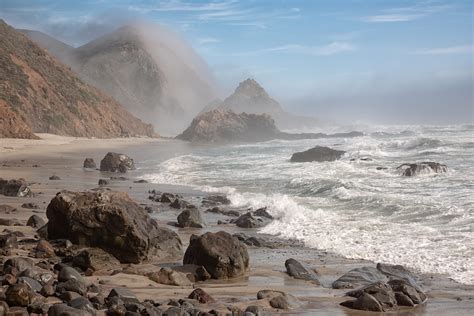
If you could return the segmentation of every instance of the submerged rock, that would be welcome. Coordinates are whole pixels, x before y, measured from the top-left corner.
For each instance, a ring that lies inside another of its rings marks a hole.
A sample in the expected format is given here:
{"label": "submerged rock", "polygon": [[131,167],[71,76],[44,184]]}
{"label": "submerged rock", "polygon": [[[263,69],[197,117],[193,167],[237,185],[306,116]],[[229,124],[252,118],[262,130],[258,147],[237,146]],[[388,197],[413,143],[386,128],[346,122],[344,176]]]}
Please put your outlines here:
{"label": "submerged rock", "polygon": [[47,208],[48,226],[48,238],[53,239],[67,239],[76,244],[101,248],[115,256],[121,263],[139,263],[144,260],[151,259],[155,256],[161,257],[178,256],[181,251],[181,242],[177,234],[166,228],[159,227],[156,221],[149,216],[147,212],[129,197],[126,193],[112,192],[78,192],[62,191],[53,198]]}
{"label": "submerged rock", "polygon": [[124,173],[130,170],[134,170],[135,168],[134,162],[131,158],[124,154],[118,153],[109,152],[100,162],[100,171],[117,172]]}
{"label": "submerged rock", "polygon": [[317,161],[315,162],[334,161],[340,159],[344,155],[345,151],[336,150],[326,147],[321,146],[317,146],[302,152],[298,152],[293,154],[290,160],[292,162],[310,162]]}
{"label": "submerged rock", "polygon": [[446,165],[435,162],[421,162],[419,163],[406,163],[401,165],[397,167],[397,171],[403,176],[414,176],[422,174],[437,173],[445,173],[448,169]]}
{"label": "submerged rock", "polygon": [[249,264],[249,258],[246,246],[236,238],[226,232],[221,231],[216,233],[209,232],[200,236],[192,235],[190,239],[190,243],[184,255],[183,264],[191,264],[202,265],[214,279],[224,279],[231,278],[243,275],[247,271]]}

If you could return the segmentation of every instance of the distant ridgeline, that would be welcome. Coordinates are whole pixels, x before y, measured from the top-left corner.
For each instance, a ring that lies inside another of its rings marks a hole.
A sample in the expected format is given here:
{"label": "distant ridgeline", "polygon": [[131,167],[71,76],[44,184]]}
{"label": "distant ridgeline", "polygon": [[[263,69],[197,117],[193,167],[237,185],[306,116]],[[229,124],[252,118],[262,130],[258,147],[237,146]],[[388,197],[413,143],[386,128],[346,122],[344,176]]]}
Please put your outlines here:
{"label": "distant ridgeline", "polygon": [[161,27],[151,24],[142,23],[126,26],[77,48],[72,47],[41,32],[26,30],[20,30],[27,36],[71,68],[86,82],[112,96],[133,114],[140,118],[152,123],[159,132],[177,133],[183,129],[200,110],[203,105],[216,98],[216,94],[212,77],[205,63],[194,51],[175,35]]}
{"label": "distant ridgeline", "polygon": [[51,133],[61,135],[108,138],[138,135],[154,136],[153,127],[143,122],[135,117],[113,99],[79,79],[73,72],[33,42],[26,36],[0,20],[0,137],[19,138],[38,138],[34,133]]}

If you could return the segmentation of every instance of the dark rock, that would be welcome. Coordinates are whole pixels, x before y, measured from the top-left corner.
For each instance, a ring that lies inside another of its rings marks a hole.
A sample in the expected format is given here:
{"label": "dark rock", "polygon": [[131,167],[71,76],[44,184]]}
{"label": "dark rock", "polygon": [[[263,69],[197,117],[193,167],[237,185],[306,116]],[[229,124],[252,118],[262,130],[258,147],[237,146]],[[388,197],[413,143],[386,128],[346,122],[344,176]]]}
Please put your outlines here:
{"label": "dark rock", "polygon": [[67,266],[63,266],[60,270],[58,276],[58,281],[61,282],[65,282],[74,279],[85,285],[86,285],[86,281],[85,280],[79,272],[75,269],[71,267]]}
{"label": "dark rock", "polygon": [[135,183],[148,183],[148,181],[143,179],[139,179],[139,180],[132,181]]}
{"label": "dark rock", "polygon": [[373,283],[358,289],[348,292],[347,295],[358,298],[365,293],[369,294],[377,300],[380,304],[384,310],[392,308],[397,305],[396,304],[395,294],[390,286],[383,282],[379,281],[374,283]]}
{"label": "dark rock", "polygon": [[227,216],[238,217],[242,214],[236,210],[229,210],[223,209],[217,206],[214,207],[205,211],[207,212],[221,214]]}
{"label": "dark rock", "polygon": [[111,175],[110,180],[127,181],[128,179],[128,178],[121,176],[112,176]]}
{"label": "dark rock", "polygon": [[416,280],[416,278],[414,274],[404,267],[400,265],[392,265],[388,264],[378,263],[376,267],[380,272],[387,276],[391,278],[404,280],[410,285],[419,291],[421,291],[421,289]]}
{"label": "dark rock", "polygon": [[98,184],[98,185],[103,186],[109,185],[110,181],[109,183],[109,180],[105,179],[99,179]]}
{"label": "dark rock", "polygon": [[17,283],[17,279],[14,275],[10,274],[6,274],[4,275],[3,275],[1,284],[4,285],[12,285]]}
{"label": "dark rock", "polygon": [[186,316],[190,314],[183,313],[183,312],[180,307],[172,306],[166,310],[163,314],[163,316]]}
{"label": "dark rock", "polygon": [[22,197],[30,195],[31,191],[28,185],[24,179],[14,179],[8,180],[0,178],[0,195]]}
{"label": "dark rock", "polygon": [[206,292],[200,288],[196,288],[198,289],[193,290],[188,297],[188,298],[197,300],[198,302],[202,304],[206,304],[215,302],[214,298],[213,298]]}
{"label": "dark rock", "polygon": [[156,221],[149,216],[145,210],[132,200],[126,193],[110,192],[85,192],[79,193],[64,191],[59,193],[52,200],[47,209],[48,222],[48,234],[50,239],[63,238],[68,239],[77,244],[86,246],[99,247],[115,256],[121,263],[136,263],[155,257],[168,257],[180,255],[181,251],[181,241],[176,233],[166,228],[159,227]]}
{"label": "dark rock", "polygon": [[29,301],[30,293],[30,288],[25,284],[15,284],[8,287],[5,293],[6,301],[7,302],[9,306],[21,306],[25,307],[29,305],[30,299]]}
{"label": "dark rock", "polygon": [[229,205],[231,202],[226,196],[222,195],[211,195],[204,197],[202,201],[202,205],[208,207],[222,205]]}
{"label": "dark rock", "polygon": [[422,174],[433,173],[445,173],[448,169],[446,165],[434,162],[421,162],[419,163],[406,163],[401,165],[397,167],[397,171],[403,176],[414,176]]}
{"label": "dark rock", "polygon": [[192,209],[196,208],[195,206],[184,200],[177,198],[170,204],[170,207],[177,209],[181,209],[186,208]]}
{"label": "dark rock", "polygon": [[85,158],[83,165],[83,168],[94,169],[98,168],[97,167],[95,162],[93,158]]}
{"label": "dark rock", "polygon": [[89,316],[94,315],[89,312],[84,310],[76,309],[65,304],[54,304],[56,305],[51,306],[49,310],[48,311],[48,316]]}
{"label": "dark rock", "polygon": [[407,306],[411,307],[415,306],[415,303],[411,300],[409,296],[401,292],[395,292],[395,298],[398,306]]}
{"label": "dark rock", "polygon": [[249,257],[246,247],[236,238],[225,232],[221,231],[217,233],[209,232],[203,235],[199,236],[192,235],[190,239],[190,243],[185,253],[183,261],[184,264],[194,264],[204,266],[213,278],[218,279],[222,279],[231,278],[243,275],[249,267]]}
{"label": "dark rock", "polygon": [[39,228],[45,225],[45,221],[40,216],[36,215],[31,215],[27,222],[27,226],[29,226],[35,228]]}
{"label": "dark rock", "polygon": [[72,265],[81,269],[85,271],[89,269],[93,271],[110,270],[115,270],[120,268],[120,262],[114,257],[100,248],[88,248],[83,250],[73,257],[72,261]]}
{"label": "dark rock", "polygon": [[100,171],[117,172],[124,173],[128,170],[134,170],[135,168],[134,162],[131,158],[124,154],[110,152],[100,161]]}
{"label": "dark rock", "polygon": [[269,219],[273,219],[273,216],[267,212],[267,207],[262,207],[264,208],[260,208],[253,212],[254,217],[255,216],[264,217]]}
{"label": "dark rock", "polygon": [[314,161],[319,162],[330,161],[334,161],[340,159],[344,155],[345,151],[335,150],[327,147],[318,146],[302,152],[298,152],[293,154],[291,158],[291,162],[310,162]]}
{"label": "dark rock", "polygon": [[285,260],[285,265],[288,274],[296,279],[298,279],[315,282],[315,283],[319,284],[319,281],[315,273],[298,261],[292,258]]}
{"label": "dark rock", "polygon": [[48,225],[46,224],[42,226],[37,230],[37,233],[40,238],[47,239],[47,240],[49,239],[48,232]]}
{"label": "dark rock", "polygon": [[124,288],[115,288],[110,291],[110,292],[108,296],[108,299],[114,298],[118,298],[126,304],[128,304],[139,303],[139,302],[136,296],[133,292],[128,289]]}
{"label": "dark rock", "polygon": [[354,288],[371,284],[378,281],[382,281],[384,282],[388,280],[387,276],[374,267],[363,267],[353,269],[346,273],[335,281],[334,281],[331,287],[335,289],[350,288]]}
{"label": "dark rock", "polygon": [[13,234],[8,234],[4,235],[0,235],[0,248],[4,248],[2,249],[9,248],[14,248],[14,249],[18,248],[18,242],[17,237]]}
{"label": "dark rock", "polygon": [[52,175],[54,176],[49,177],[49,180],[60,180],[62,179],[58,176],[56,175]]}
{"label": "dark rock", "polygon": [[384,309],[377,299],[373,296],[365,292],[364,292],[353,302],[352,307],[354,309],[369,311],[379,312],[383,312],[385,310]]}
{"label": "dark rock", "polygon": [[376,167],[376,170],[386,170],[389,168],[385,167]]}
{"label": "dark rock", "polygon": [[191,208],[193,209],[186,209],[179,214],[177,218],[179,228],[180,227],[188,227],[201,228],[204,226],[203,223],[200,211],[197,209]]}
{"label": "dark rock", "polygon": [[242,215],[234,221],[232,222],[235,223],[238,227],[245,228],[258,228],[264,226],[267,222],[263,220],[263,219],[259,217],[254,217],[250,212],[246,212],[248,213]]}
{"label": "dark rock", "polygon": [[76,309],[83,310],[90,313],[94,315],[96,312],[92,304],[87,298],[83,297],[78,297],[68,302],[68,305]]}
{"label": "dark rock", "polygon": [[20,206],[23,208],[28,209],[37,209],[40,207],[35,203],[30,202],[28,203],[24,203]]}
{"label": "dark rock", "polygon": [[168,193],[164,192],[158,200],[158,202],[165,203],[171,203],[177,198],[176,195],[172,194],[173,193]]}
{"label": "dark rock", "polygon": [[426,297],[422,291],[421,290],[417,290],[416,288],[412,286],[403,279],[393,279],[388,282],[389,286],[396,292],[400,292],[409,297],[411,301],[415,304],[419,304],[423,303],[426,299]]}
{"label": "dark rock", "polygon": [[177,286],[191,286],[192,284],[188,278],[185,273],[179,272],[167,267],[161,268],[159,272],[150,273],[149,278],[153,281],[162,284],[172,285]]}
{"label": "dark rock", "polygon": [[73,292],[77,293],[81,295],[85,295],[87,292],[87,286],[85,282],[82,282],[76,279],[71,279],[67,281],[59,283],[56,288],[56,291],[59,293],[69,292]]}
{"label": "dark rock", "polygon": [[55,252],[53,246],[47,241],[43,239],[41,239],[38,243],[35,249],[35,257],[38,258],[50,258],[55,256]]}

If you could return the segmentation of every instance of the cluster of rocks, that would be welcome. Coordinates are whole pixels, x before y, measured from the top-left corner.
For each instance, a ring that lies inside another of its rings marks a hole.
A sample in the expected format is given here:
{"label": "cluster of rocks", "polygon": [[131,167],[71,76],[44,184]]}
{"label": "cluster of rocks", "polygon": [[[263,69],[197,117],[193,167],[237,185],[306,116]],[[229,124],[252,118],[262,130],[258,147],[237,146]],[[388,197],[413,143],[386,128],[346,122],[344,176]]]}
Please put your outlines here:
{"label": "cluster of rocks", "polygon": [[361,310],[382,312],[386,311],[395,310],[400,307],[412,307],[423,303],[427,300],[426,296],[417,283],[414,275],[402,266],[398,265],[391,265],[378,263],[376,267],[365,267],[353,269],[341,277],[332,284],[333,288],[358,288],[346,293],[347,296],[353,297],[356,299],[342,302],[341,305],[349,308]]}
{"label": "cluster of rocks", "polygon": [[27,182],[23,179],[13,179],[9,180],[1,178],[0,179],[0,195],[11,196],[22,197],[27,196],[31,194],[31,190],[29,187]]}
{"label": "cluster of rocks", "polygon": [[[99,170],[103,172],[125,173],[129,170],[134,170],[135,168],[134,160],[125,154],[112,152],[108,152],[105,156],[100,162],[100,166]],[[98,168],[93,158],[85,158],[83,165],[83,169],[92,169],[94,170]]]}
{"label": "cluster of rocks", "polygon": [[436,173],[445,173],[448,169],[446,165],[435,162],[420,162],[418,163],[406,163],[401,165],[397,167],[397,171],[403,176],[414,176],[423,174]]}

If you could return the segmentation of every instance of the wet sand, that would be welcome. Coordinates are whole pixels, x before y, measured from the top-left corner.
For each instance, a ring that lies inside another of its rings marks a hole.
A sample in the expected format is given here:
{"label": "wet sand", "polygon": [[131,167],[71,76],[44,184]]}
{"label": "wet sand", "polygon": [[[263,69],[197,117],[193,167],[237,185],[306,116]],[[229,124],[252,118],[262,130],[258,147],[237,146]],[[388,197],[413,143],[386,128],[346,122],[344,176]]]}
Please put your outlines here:
{"label": "wet sand", "polygon": [[[247,276],[227,281],[215,280],[197,283],[191,287],[170,286],[156,283],[143,276],[121,273],[110,276],[92,276],[88,279],[94,283],[101,281],[103,288],[107,289],[119,286],[126,286],[135,292],[140,299],[150,298],[160,301],[187,297],[194,287],[202,288],[214,297],[217,302],[205,308],[225,310],[227,306],[245,307],[254,304],[264,304],[256,299],[256,293],[263,289],[281,290],[293,294],[306,304],[299,310],[278,311],[266,305],[268,314],[347,315],[374,315],[378,313],[355,311],[343,307],[338,304],[346,300],[343,296],[347,289],[336,290],[331,288],[331,283],[352,268],[376,264],[368,261],[346,259],[317,249],[311,249],[290,241],[275,249],[254,247],[248,247],[250,262],[250,269]],[[90,190],[98,187],[98,179],[109,178],[113,174],[96,171],[87,171],[82,168],[84,158],[91,157],[99,164],[101,158],[109,151],[115,151],[127,154],[136,160],[136,164],[140,169],[140,159],[157,158],[164,160],[194,150],[193,146],[178,141],[143,138],[118,139],[114,140],[82,139],[44,135],[40,135],[44,140],[38,141],[0,139],[0,177],[8,179],[23,178],[27,180],[36,196],[32,197],[8,197],[0,195],[0,204],[7,204],[19,209],[13,214],[0,214],[2,218],[16,218],[25,222],[33,214],[38,214],[47,221],[45,211],[49,202],[56,193],[64,189],[75,191]],[[216,221],[229,219],[225,216],[203,212],[203,218],[207,225],[204,229],[189,228],[179,229],[171,225],[180,211],[171,209],[148,199],[148,191],[153,189],[164,192],[179,193],[192,202],[193,198],[207,194],[188,187],[146,183],[132,183],[139,177],[140,171],[133,171],[124,175],[128,180],[110,180],[109,189],[126,192],[140,204],[155,206],[159,211],[152,214],[160,223],[175,230],[183,242],[183,250],[187,247],[190,235],[222,230],[232,233],[241,232],[251,235],[259,233],[254,229],[243,229],[231,224],[218,226]],[[463,285],[441,275],[419,274],[421,283],[428,298],[428,303],[411,309],[388,313],[392,315],[471,315],[474,308],[474,286]],[[296,280],[286,274],[284,263],[287,258],[293,258],[305,263],[317,271],[322,285],[318,286],[306,281]],[[6,228],[25,232],[27,239],[35,236],[35,229],[26,226],[18,227],[8,227],[0,226],[0,232]],[[36,210],[25,209],[20,206],[27,202],[37,203],[40,207]],[[134,269],[157,269],[149,265],[138,265]],[[159,266],[178,264],[180,262],[158,262]],[[51,175],[58,175],[62,180],[48,180]]]}

